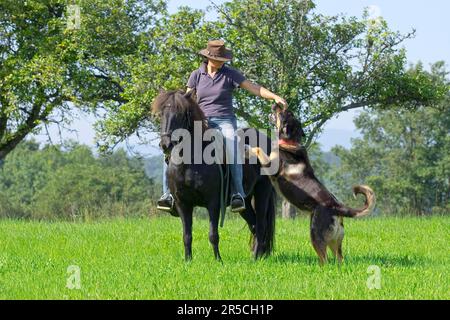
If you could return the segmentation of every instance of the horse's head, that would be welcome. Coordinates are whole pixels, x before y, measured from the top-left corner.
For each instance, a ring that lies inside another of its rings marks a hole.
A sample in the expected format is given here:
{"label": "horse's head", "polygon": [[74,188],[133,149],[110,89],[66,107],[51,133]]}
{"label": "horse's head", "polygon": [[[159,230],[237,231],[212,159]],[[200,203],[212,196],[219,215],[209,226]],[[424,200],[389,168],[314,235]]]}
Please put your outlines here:
{"label": "horse's head", "polygon": [[161,139],[160,146],[165,154],[169,153],[178,141],[172,141],[172,135],[175,130],[180,129],[185,129],[192,133],[194,126],[194,121],[204,121],[204,115],[192,97],[193,91],[186,93],[179,91],[169,91],[167,92],[161,92],[154,101],[152,107],[152,113],[157,116],[159,116],[160,124],[160,135]]}
{"label": "horse's head", "polygon": [[293,142],[300,143],[305,134],[302,128],[300,121],[296,119],[292,111],[282,108],[278,105],[274,105],[272,108],[273,112],[271,115],[271,121],[275,125],[277,132],[278,130],[279,139]]}

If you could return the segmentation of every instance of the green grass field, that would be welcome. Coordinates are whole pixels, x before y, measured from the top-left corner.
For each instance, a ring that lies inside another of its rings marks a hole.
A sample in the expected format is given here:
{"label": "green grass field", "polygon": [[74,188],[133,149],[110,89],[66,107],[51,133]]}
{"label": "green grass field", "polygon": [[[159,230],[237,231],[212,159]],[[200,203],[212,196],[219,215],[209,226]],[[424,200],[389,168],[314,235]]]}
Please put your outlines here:
{"label": "green grass field", "polygon": [[[215,261],[208,240],[208,221],[198,219],[194,221],[193,262],[184,263],[180,220],[169,217],[141,220],[118,220],[90,223],[47,223],[12,221],[0,221],[0,299],[7,299],[449,299],[450,262],[449,264],[450,217],[418,218],[379,218],[359,220],[346,219],[346,237],[344,241],[345,263],[340,267],[333,262],[322,268],[318,266],[316,256],[309,242],[308,219],[302,218],[295,221],[277,221],[276,251],[272,257],[256,262],[251,259],[248,245],[249,235],[242,219],[228,219],[220,233],[223,265]],[[367,286],[368,268],[375,264],[381,269],[381,289],[369,290]],[[81,273],[81,289],[66,288],[68,276],[74,275],[67,271],[70,265],[79,266]]]}

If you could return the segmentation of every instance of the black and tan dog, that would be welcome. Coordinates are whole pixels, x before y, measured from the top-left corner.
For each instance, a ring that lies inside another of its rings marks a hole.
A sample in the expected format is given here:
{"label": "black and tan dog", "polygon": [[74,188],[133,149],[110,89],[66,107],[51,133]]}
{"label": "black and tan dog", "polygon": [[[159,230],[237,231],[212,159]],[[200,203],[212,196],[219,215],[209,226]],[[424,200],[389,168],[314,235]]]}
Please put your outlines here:
{"label": "black and tan dog", "polygon": [[301,210],[312,210],[310,232],[312,244],[319,257],[320,263],[324,264],[327,260],[327,247],[329,247],[340,263],[343,259],[342,250],[342,243],[344,235],[343,217],[359,217],[367,215],[371,212],[375,204],[375,196],[373,190],[367,186],[360,185],[353,188],[353,195],[361,194],[365,195],[365,204],[363,208],[357,209],[351,208],[339,202],[316,177],[308,157],[306,149],[299,143],[304,135],[300,122],[294,117],[291,111],[274,106],[273,120],[277,129],[279,137],[279,148],[273,148],[269,157],[261,148],[247,148],[246,152],[248,156],[252,155],[256,156],[263,167],[269,167],[273,161],[279,161],[279,169],[277,173],[271,176],[271,180],[276,189],[290,202]]}

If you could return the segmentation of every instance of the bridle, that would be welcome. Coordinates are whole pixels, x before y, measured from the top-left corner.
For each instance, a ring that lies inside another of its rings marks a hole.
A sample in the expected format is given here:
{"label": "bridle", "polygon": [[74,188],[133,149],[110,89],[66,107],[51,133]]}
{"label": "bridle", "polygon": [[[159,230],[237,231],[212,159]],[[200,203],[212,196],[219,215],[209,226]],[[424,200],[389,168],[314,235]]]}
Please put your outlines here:
{"label": "bridle", "polygon": [[[191,132],[192,128],[193,128],[192,121],[192,114],[190,108],[188,108],[184,115],[182,125],[179,129],[183,128]],[[167,127],[166,130],[160,133],[160,140],[164,137],[169,137],[171,140],[174,146],[180,142],[181,141],[172,141],[172,139],[171,138],[174,130],[167,130]],[[166,105],[161,109],[161,117],[163,113],[163,111],[167,108],[171,108],[172,106],[170,103]],[[165,155],[167,160],[170,158],[171,149],[167,150],[167,154]]]}
{"label": "bridle", "polygon": [[[192,127],[192,116],[191,111],[189,108],[185,113],[182,126],[181,128],[191,131]],[[168,131],[161,132],[160,134],[160,138],[169,136],[168,137],[172,136],[173,132],[173,130],[166,130]],[[161,112],[161,114],[164,109],[173,107],[171,105],[170,103],[162,108]]]}

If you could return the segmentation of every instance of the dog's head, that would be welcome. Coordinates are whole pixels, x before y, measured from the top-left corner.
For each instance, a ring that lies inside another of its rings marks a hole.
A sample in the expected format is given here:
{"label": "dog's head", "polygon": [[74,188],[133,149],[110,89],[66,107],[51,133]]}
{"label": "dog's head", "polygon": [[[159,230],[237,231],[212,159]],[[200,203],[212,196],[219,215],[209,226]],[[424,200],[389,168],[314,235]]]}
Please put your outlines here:
{"label": "dog's head", "polygon": [[289,110],[282,108],[278,105],[274,105],[272,108],[273,112],[271,116],[271,120],[274,124],[279,135],[279,139],[293,142],[300,143],[305,134],[302,128],[300,121],[296,119],[293,113]]}

